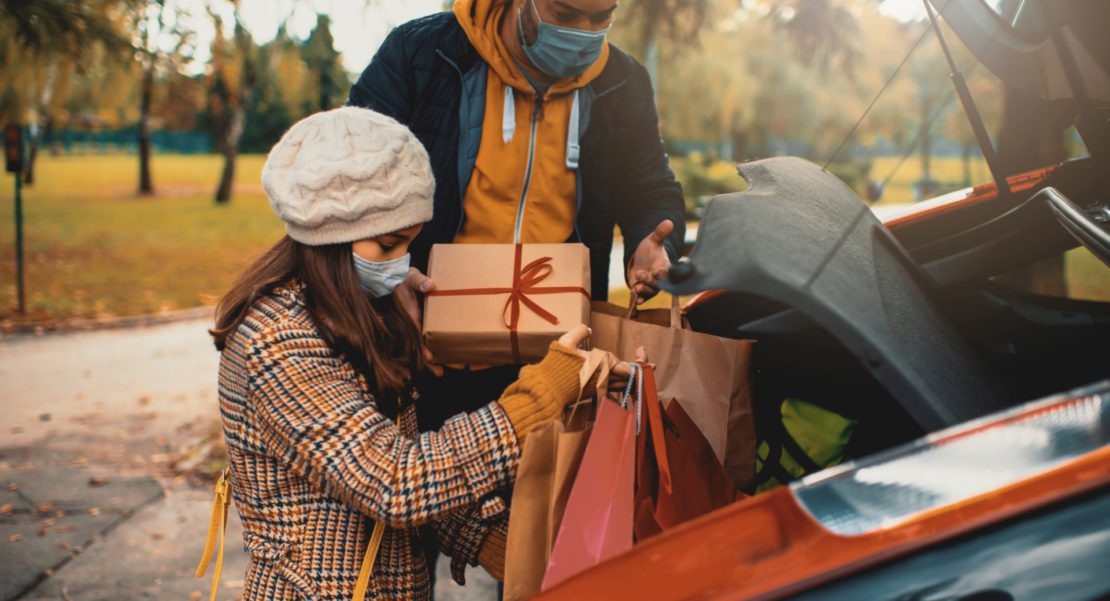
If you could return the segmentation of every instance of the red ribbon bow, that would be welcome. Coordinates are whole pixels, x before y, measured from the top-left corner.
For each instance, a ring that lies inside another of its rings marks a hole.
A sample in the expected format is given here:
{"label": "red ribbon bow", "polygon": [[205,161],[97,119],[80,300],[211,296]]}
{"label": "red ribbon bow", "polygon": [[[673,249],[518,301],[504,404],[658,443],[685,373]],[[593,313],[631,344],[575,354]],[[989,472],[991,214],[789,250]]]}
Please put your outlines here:
{"label": "red ribbon bow", "polygon": [[558,317],[546,310],[529,296],[541,294],[580,293],[589,299],[589,293],[584,287],[564,286],[554,286],[542,287],[538,285],[553,273],[552,257],[541,257],[522,267],[522,245],[516,244],[515,249],[512,287],[506,288],[480,288],[449,290],[435,290],[427,294],[431,296],[463,296],[509,294],[503,312],[504,325],[509,329],[512,355],[516,363],[523,363],[519,350],[518,332],[521,308],[522,303],[540,317],[554,325],[559,323]]}

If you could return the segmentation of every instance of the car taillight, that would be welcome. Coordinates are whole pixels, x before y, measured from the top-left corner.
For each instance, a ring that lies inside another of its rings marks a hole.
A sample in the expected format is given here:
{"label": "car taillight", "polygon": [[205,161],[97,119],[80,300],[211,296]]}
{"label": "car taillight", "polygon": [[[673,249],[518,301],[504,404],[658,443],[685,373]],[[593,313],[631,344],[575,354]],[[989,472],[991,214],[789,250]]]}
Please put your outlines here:
{"label": "car taillight", "polygon": [[896,526],[920,515],[982,496],[1055,467],[1110,444],[1110,381],[1061,397],[1054,397],[944,430],[912,443],[855,463],[846,464],[793,483],[790,488],[802,507],[827,529],[839,535],[854,536]]}

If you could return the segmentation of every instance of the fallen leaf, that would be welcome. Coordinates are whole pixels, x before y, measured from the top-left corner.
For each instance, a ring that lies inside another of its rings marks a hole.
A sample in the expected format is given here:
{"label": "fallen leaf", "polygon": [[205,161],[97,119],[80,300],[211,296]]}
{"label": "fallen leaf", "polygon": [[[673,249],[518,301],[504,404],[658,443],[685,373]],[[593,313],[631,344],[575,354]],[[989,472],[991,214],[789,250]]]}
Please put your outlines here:
{"label": "fallen leaf", "polygon": [[145,406],[151,403],[152,398],[148,395],[144,395],[140,397],[139,396],[138,403],[140,406]]}
{"label": "fallen leaf", "polygon": [[98,516],[101,514],[101,510],[97,507],[93,507],[88,510],[88,514],[92,516]]}
{"label": "fallen leaf", "polygon": [[19,542],[23,539],[22,535],[18,534],[14,534],[9,537],[9,541],[15,543]]}
{"label": "fallen leaf", "polygon": [[46,529],[44,528],[37,530],[35,534],[39,537],[45,537],[47,533]]}
{"label": "fallen leaf", "polygon": [[76,526],[68,524],[64,524],[56,527],[55,529],[55,533],[65,533],[72,532],[76,530]]}
{"label": "fallen leaf", "polygon": [[79,457],[70,464],[74,467],[79,468],[83,468],[89,466],[89,460],[85,457]]}
{"label": "fallen leaf", "polygon": [[45,527],[51,527],[55,525],[55,520],[51,518],[48,518],[43,520],[40,524]]}
{"label": "fallen leaf", "polygon": [[151,532],[151,534],[150,535],[152,539],[157,540],[161,540],[165,539],[165,534],[161,532]]}
{"label": "fallen leaf", "polygon": [[89,479],[89,486],[96,487],[103,486],[111,482],[111,479],[107,477],[96,476]]}
{"label": "fallen leaf", "polygon": [[62,550],[69,550],[70,546],[69,543],[63,541],[56,544],[56,547]]}
{"label": "fallen leaf", "polygon": [[190,601],[200,601],[203,597],[202,591],[193,591],[189,596]]}
{"label": "fallen leaf", "polygon": [[62,518],[66,515],[64,510],[59,510],[55,512],[55,516],[58,518]]}
{"label": "fallen leaf", "polygon": [[8,489],[11,491],[19,491],[20,487],[18,483],[16,482],[10,482],[8,485]]}
{"label": "fallen leaf", "polygon": [[0,505],[0,515],[10,515],[14,510],[13,504],[9,503],[4,503],[6,504]]}
{"label": "fallen leaf", "polygon": [[52,568],[48,568],[43,571],[44,576],[48,577],[52,577],[55,572]]}
{"label": "fallen leaf", "polygon": [[46,513],[52,511],[55,507],[53,503],[45,502],[36,505],[34,509],[35,513]]}
{"label": "fallen leaf", "polygon": [[21,426],[15,426],[10,428],[10,432],[13,434],[17,434],[22,433],[24,432],[24,428]]}

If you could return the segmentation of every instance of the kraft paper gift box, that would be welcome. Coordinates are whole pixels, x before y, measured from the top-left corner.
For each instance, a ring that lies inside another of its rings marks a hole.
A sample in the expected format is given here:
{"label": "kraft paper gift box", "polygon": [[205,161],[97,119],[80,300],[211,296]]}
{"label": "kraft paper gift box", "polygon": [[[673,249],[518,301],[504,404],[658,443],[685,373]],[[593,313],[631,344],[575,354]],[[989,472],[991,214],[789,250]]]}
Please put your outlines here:
{"label": "kraft paper gift box", "polygon": [[516,364],[538,361],[546,354],[549,344],[578,323],[588,324],[591,316],[589,250],[583,244],[440,244],[432,246],[428,274],[437,287],[425,298],[424,321],[424,338],[438,363],[491,365]]}

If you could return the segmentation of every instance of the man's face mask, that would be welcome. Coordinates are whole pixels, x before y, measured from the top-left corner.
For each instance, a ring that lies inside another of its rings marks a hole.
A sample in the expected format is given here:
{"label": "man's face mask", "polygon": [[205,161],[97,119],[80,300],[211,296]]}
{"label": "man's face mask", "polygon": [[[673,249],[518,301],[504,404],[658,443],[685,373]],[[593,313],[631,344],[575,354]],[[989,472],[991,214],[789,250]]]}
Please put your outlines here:
{"label": "man's face mask", "polygon": [[369,261],[352,252],[356,269],[361,289],[377,298],[389,295],[405,281],[410,269],[411,254],[406,254],[390,261],[378,262]]}
{"label": "man's face mask", "polygon": [[537,27],[537,36],[534,44],[528,45],[525,39],[523,24],[523,14],[518,15],[518,28],[524,52],[535,67],[552,77],[560,79],[577,77],[586,71],[599,57],[603,49],[608,28],[597,32],[557,26],[543,21],[533,0],[529,0],[528,4],[535,16]]}

